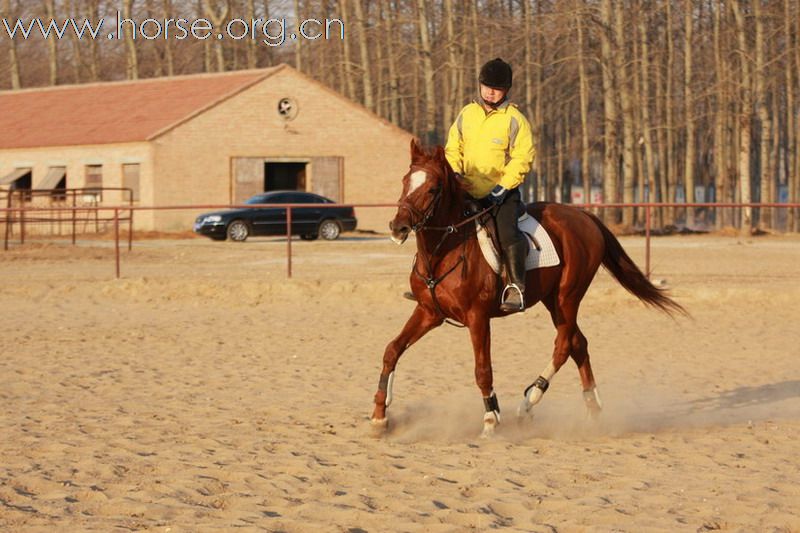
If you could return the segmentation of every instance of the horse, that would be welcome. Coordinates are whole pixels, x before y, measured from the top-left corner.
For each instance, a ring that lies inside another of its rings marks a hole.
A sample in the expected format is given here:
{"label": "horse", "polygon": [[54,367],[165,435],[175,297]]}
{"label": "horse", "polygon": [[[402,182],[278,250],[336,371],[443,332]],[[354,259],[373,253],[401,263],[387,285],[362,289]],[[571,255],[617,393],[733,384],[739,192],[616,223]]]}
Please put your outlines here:
{"label": "horse", "polygon": [[[474,220],[484,213],[473,214],[467,183],[451,169],[441,146],[426,148],[414,138],[411,142],[411,164],[402,181],[402,191],[395,216],[389,225],[393,242],[403,244],[413,230],[416,235],[417,253],[410,277],[410,285],[417,304],[398,336],[386,345],[371,421],[380,434],[389,426],[385,410],[393,401],[392,390],[396,366],[401,355],[423,336],[446,321],[456,321],[468,328],[475,357],[475,379],[484,401],[483,436],[491,437],[500,421],[500,408],[493,386],[490,319],[507,315],[499,307],[501,280],[482,255],[476,235]],[[601,263],[621,285],[645,304],[671,315],[675,312],[686,314],[684,308],[651,283],[627,254],[615,236],[595,215],[572,206],[539,201],[525,208],[548,232],[560,259],[560,265],[527,271],[525,298],[526,309],[541,301],[549,311],[556,333],[552,358],[544,370],[523,393],[524,398],[517,410],[518,417],[524,417],[541,400],[553,377],[570,357],[576,362],[582,385],[584,403],[591,417],[597,417],[602,407],[591,365],[587,340],[580,328],[577,319],[580,304]]]}

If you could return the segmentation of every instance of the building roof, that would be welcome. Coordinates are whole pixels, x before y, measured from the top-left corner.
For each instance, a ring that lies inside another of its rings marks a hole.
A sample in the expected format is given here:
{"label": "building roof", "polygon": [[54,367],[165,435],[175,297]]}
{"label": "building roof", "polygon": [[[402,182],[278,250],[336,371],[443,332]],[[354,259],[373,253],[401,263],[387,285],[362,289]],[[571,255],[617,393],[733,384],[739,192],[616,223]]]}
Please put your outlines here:
{"label": "building roof", "polygon": [[0,91],[0,149],[103,144],[147,141],[263,80],[281,69],[283,65],[272,68],[225,73],[193,75],[120,82],[110,82],[9,91]]}

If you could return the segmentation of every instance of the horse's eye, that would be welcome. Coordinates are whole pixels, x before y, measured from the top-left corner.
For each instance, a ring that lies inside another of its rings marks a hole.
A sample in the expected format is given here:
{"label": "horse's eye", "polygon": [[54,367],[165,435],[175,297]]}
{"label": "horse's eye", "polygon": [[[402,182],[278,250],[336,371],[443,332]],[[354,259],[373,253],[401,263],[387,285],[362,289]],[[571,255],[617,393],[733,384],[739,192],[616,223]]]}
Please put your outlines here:
{"label": "horse's eye", "polygon": [[438,188],[433,188],[428,191],[429,194],[437,194],[440,192],[440,188],[436,187]]}

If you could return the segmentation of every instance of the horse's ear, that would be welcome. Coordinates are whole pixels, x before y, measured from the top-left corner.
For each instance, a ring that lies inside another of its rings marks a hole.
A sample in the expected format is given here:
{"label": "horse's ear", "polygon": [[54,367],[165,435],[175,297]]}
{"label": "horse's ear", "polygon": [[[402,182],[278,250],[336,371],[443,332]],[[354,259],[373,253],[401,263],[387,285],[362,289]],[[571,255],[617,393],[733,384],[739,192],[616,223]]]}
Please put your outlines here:
{"label": "horse's ear", "polygon": [[423,156],[423,150],[418,140],[415,136],[411,141],[410,147],[411,155],[411,160],[415,160],[419,159],[422,154]]}
{"label": "horse's ear", "polygon": [[436,149],[435,150],[435,159],[440,162],[442,162],[446,161],[446,157],[444,148],[441,145],[437,145]]}

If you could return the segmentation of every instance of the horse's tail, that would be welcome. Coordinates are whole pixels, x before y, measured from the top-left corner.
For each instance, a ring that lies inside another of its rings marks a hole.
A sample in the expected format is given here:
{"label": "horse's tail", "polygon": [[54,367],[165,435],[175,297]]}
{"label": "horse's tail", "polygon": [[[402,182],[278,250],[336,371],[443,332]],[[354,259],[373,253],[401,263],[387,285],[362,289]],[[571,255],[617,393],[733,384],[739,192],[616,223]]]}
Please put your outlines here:
{"label": "horse's tail", "polygon": [[656,308],[670,315],[675,311],[688,316],[688,312],[679,304],[667,296],[665,289],[660,289],[651,283],[625,251],[619,241],[595,214],[588,213],[600,230],[603,236],[605,244],[605,254],[601,263],[623,287],[646,304]]}

